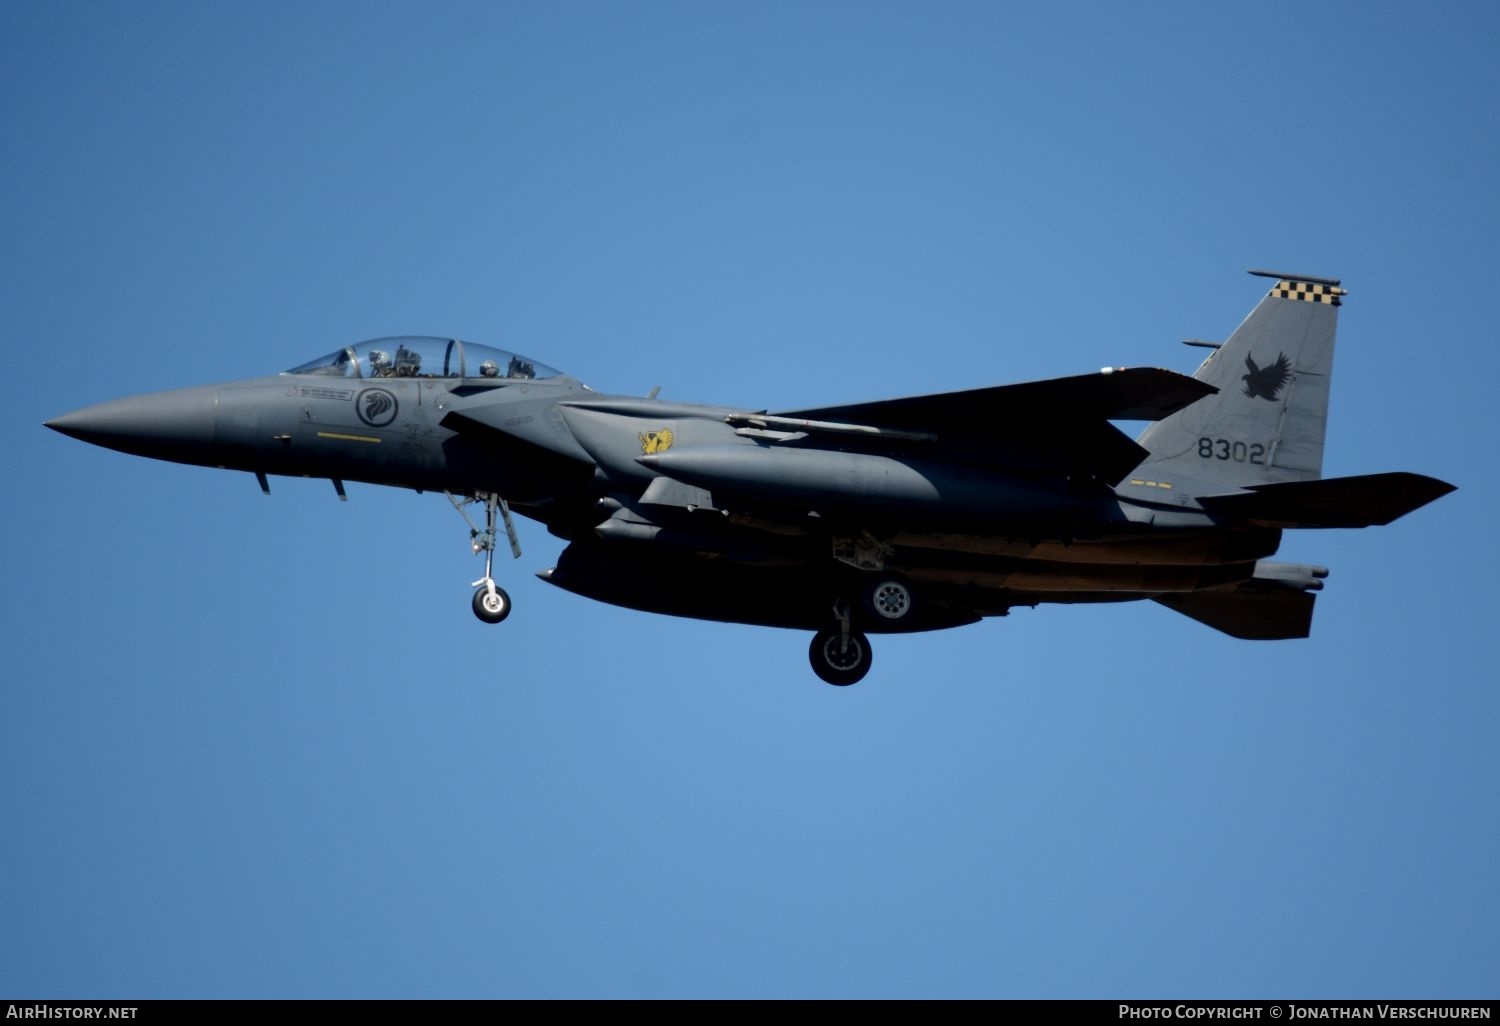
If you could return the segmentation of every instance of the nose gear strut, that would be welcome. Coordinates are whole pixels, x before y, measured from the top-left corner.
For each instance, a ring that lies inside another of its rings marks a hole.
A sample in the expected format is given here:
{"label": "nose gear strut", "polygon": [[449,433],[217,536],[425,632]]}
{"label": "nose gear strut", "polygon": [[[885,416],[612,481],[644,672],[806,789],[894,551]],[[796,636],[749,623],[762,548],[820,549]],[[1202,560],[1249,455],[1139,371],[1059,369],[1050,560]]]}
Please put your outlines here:
{"label": "nose gear strut", "polygon": [[[513,557],[520,558],[521,548],[508,505],[502,496],[491,492],[477,492],[460,500],[446,490],[445,495],[470,527],[471,550],[476,554],[483,552],[485,556],[485,572],[483,577],[471,584],[477,588],[472,601],[473,611],[478,618],[487,623],[499,623],[509,615],[511,604],[508,594],[495,583],[492,574],[492,563],[496,540],[497,513],[503,521]],[[476,502],[484,502],[486,511],[486,527],[480,531],[462,507]]]}

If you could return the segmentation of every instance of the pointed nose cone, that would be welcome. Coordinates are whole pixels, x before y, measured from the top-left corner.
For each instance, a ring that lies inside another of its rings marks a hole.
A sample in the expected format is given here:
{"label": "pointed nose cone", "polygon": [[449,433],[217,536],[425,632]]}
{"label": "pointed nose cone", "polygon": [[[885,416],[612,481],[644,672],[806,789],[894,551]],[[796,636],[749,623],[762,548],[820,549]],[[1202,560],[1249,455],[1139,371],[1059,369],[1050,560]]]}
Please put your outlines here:
{"label": "pointed nose cone", "polygon": [[46,421],[45,426],[80,440],[131,454],[188,463],[210,462],[215,441],[217,390],[213,385],[138,396],[98,404]]}

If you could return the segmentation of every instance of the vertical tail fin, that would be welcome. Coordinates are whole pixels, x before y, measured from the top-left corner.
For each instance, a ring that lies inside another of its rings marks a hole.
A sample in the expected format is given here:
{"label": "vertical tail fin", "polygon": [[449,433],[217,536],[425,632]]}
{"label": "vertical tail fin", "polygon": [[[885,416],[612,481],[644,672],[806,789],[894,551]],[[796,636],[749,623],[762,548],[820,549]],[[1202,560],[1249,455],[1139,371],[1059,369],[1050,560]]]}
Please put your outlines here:
{"label": "vertical tail fin", "polygon": [[1277,279],[1275,284],[1224,344],[1216,348],[1193,375],[1219,391],[1148,427],[1136,440],[1152,454],[1141,464],[1141,472],[1153,467],[1158,476],[1178,474],[1235,487],[1320,478],[1338,312],[1344,292],[1338,280],[1252,271],[1255,275]]}

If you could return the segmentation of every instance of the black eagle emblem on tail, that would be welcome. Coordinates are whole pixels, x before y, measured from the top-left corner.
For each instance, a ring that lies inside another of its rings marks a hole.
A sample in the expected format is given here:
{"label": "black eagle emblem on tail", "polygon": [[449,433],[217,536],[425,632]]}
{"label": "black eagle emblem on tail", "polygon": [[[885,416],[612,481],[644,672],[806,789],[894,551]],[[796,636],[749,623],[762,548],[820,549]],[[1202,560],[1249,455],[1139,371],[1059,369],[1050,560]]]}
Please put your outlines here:
{"label": "black eagle emblem on tail", "polygon": [[1291,365],[1286,355],[1281,352],[1275,362],[1265,367],[1258,367],[1251,356],[1247,354],[1245,361],[1249,372],[1241,377],[1245,384],[1244,395],[1251,397],[1258,396],[1268,400],[1275,400],[1291,378]]}

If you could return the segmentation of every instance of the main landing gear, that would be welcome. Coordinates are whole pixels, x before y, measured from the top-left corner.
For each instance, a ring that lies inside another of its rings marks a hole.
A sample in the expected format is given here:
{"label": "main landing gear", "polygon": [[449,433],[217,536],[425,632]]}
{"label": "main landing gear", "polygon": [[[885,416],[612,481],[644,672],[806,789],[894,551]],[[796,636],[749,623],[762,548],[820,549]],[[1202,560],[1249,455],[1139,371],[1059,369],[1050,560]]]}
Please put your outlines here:
{"label": "main landing gear", "polygon": [[[873,655],[868,636],[854,627],[853,603],[846,599],[838,599],[833,606],[833,626],[816,632],[809,647],[809,657],[814,672],[825,682],[838,686],[847,686],[861,680],[869,671]],[[861,591],[860,612],[865,623],[897,628],[910,624],[917,606],[911,590],[905,583],[892,577],[881,576]]]}
{"label": "main landing gear", "polygon": [[809,657],[813,669],[819,678],[834,686],[848,686],[861,680],[868,672],[872,659],[872,652],[867,636],[852,627],[849,602],[840,598],[833,606],[835,628],[819,630],[814,636],[809,649]]}
{"label": "main landing gear", "polygon": [[[472,584],[477,587],[472,600],[472,608],[477,618],[486,623],[497,624],[506,619],[511,611],[512,604],[508,593],[496,584],[492,575],[492,563],[496,540],[497,515],[503,521],[513,556],[519,558],[521,551],[508,503],[496,493],[478,493],[461,501],[445,492],[451,503],[470,526],[471,546],[473,553],[485,553],[485,575]],[[484,502],[486,509],[486,528],[481,531],[463,510],[463,506],[475,502]]]}
{"label": "main landing gear", "polygon": [[906,584],[893,578],[881,578],[865,589],[863,605],[866,613],[873,621],[894,627],[906,623],[913,615],[916,605],[911,591]]}

